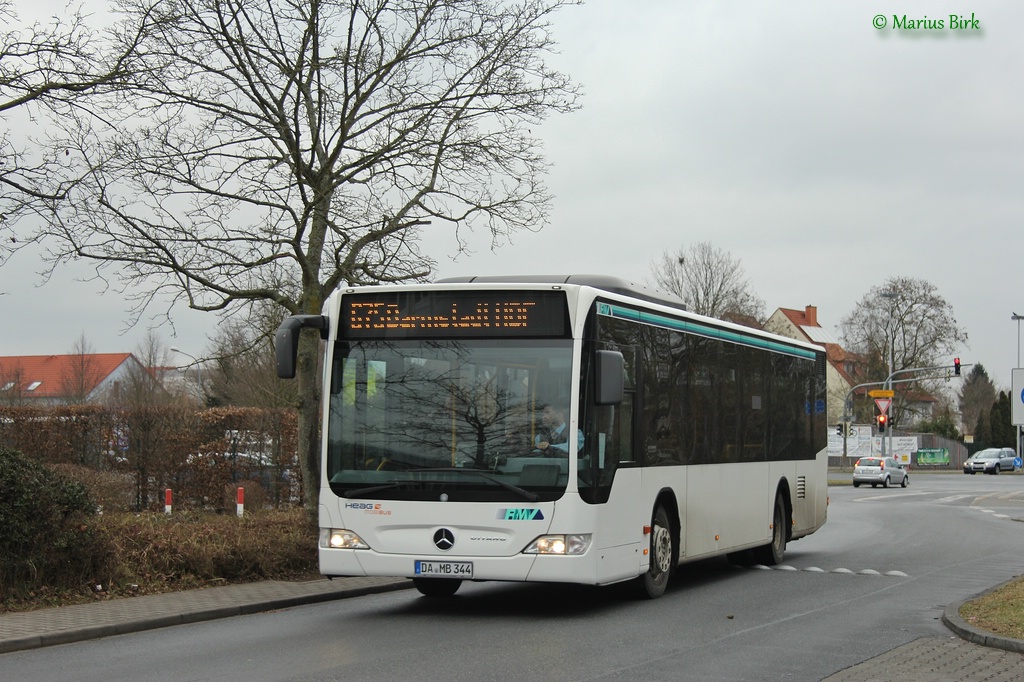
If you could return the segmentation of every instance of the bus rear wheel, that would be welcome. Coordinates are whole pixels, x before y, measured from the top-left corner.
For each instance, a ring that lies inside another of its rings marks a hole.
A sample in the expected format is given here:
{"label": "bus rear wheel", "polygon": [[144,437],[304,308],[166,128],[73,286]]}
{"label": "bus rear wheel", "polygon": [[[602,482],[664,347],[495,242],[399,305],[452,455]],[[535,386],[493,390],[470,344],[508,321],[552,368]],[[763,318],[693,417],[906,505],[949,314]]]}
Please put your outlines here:
{"label": "bus rear wheel", "polygon": [[757,558],[763,565],[777,565],[782,562],[786,547],[787,534],[786,530],[787,516],[784,500],[781,495],[777,495],[773,514],[772,533],[772,539],[770,543],[756,549]]}
{"label": "bus rear wheel", "polygon": [[423,595],[427,597],[449,597],[455,594],[461,585],[462,580],[458,579],[440,578],[413,578],[414,587]]}
{"label": "bus rear wheel", "polygon": [[662,506],[658,506],[652,520],[649,565],[648,572],[638,578],[641,597],[652,599],[662,596],[666,590],[671,573],[675,554],[672,531],[668,514]]}

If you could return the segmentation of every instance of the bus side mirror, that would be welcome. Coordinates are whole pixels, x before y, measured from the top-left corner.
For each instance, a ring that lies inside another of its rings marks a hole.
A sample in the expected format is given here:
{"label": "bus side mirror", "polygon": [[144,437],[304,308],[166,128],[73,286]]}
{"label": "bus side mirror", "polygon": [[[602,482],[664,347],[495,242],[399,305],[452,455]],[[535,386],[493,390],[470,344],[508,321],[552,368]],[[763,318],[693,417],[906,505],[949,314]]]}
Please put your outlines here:
{"label": "bus side mirror", "polygon": [[320,330],[322,338],[326,338],[329,328],[327,317],[320,315],[293,315],[284,319],[275,335],[275,354],[277,374],[279,378],[291,379],[295,377],[299,334],[302,328],[315,328]]}
{"label": "bus side mirror", "polygon": [[595,404],[600,405],[616,405],[622,403],[624,396],[624,356],[618,351],[598,350],[595,354],[595,381],[596,387]]}

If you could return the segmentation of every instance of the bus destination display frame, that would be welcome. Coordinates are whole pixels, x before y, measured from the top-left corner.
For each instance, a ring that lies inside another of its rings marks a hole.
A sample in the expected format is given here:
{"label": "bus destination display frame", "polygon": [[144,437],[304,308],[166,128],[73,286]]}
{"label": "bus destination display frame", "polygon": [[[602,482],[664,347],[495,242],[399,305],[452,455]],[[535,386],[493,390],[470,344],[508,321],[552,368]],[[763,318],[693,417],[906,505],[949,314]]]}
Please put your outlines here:
{"label": "bus destination display frame", "polygon": [[570,329],[566,296],[563,291],[514,291],[492,290],[470,291],[425,291],[421,290],[346,294],[341,301],[341,337],[349,339],[452,338],[511,337],[524,338],[568,338]]}

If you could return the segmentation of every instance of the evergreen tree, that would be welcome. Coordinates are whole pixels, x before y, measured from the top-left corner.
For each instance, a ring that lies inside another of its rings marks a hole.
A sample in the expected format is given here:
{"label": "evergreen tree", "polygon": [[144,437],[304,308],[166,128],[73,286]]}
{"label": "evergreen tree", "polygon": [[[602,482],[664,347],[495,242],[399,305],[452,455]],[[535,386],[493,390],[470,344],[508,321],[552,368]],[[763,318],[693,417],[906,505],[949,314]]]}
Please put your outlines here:
{"label": "evergreen tree", "polygon": [[974,447],[972,451],[976,451],[990,446],[991,442],[990,411],[985,411],[980,414],[975,425],[974,432]]}
{"label": "evergreen tree", "polygon": [[991,447],[1015,447],[1015,428],[1011,423],[1011,407],[1009,393],[1001,391],[990,413]]}
{"label": "evergreen tree", "polygon": [[981,414],[989,411],[996,400],[996,391],[995,386],[982,364],[975,364],[964,379],[958,395],[958,405],[961,415],[961,422],[965,428],[977,424]]}
{"label": "evergreen tree", "polygon": [[933,433],[952,440],[959,440],[961,436],[955,421],[948,411],[930,420],[922,421],[918,426],[918,430],[923,433]]}

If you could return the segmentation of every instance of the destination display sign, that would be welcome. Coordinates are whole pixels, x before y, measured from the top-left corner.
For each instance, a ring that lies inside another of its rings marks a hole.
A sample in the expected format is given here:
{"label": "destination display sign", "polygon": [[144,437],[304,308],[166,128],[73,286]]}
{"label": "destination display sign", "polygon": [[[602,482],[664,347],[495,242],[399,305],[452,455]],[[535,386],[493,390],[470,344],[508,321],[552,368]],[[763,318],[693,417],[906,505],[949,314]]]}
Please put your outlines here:
{"label": "destination display sign", "polygon": [[452,338],[513,336],[546,338],[567,337],[569,328],[567,305],[564,293],[553,291],[419,291],[358,293],[343,296],[341,338]]}

